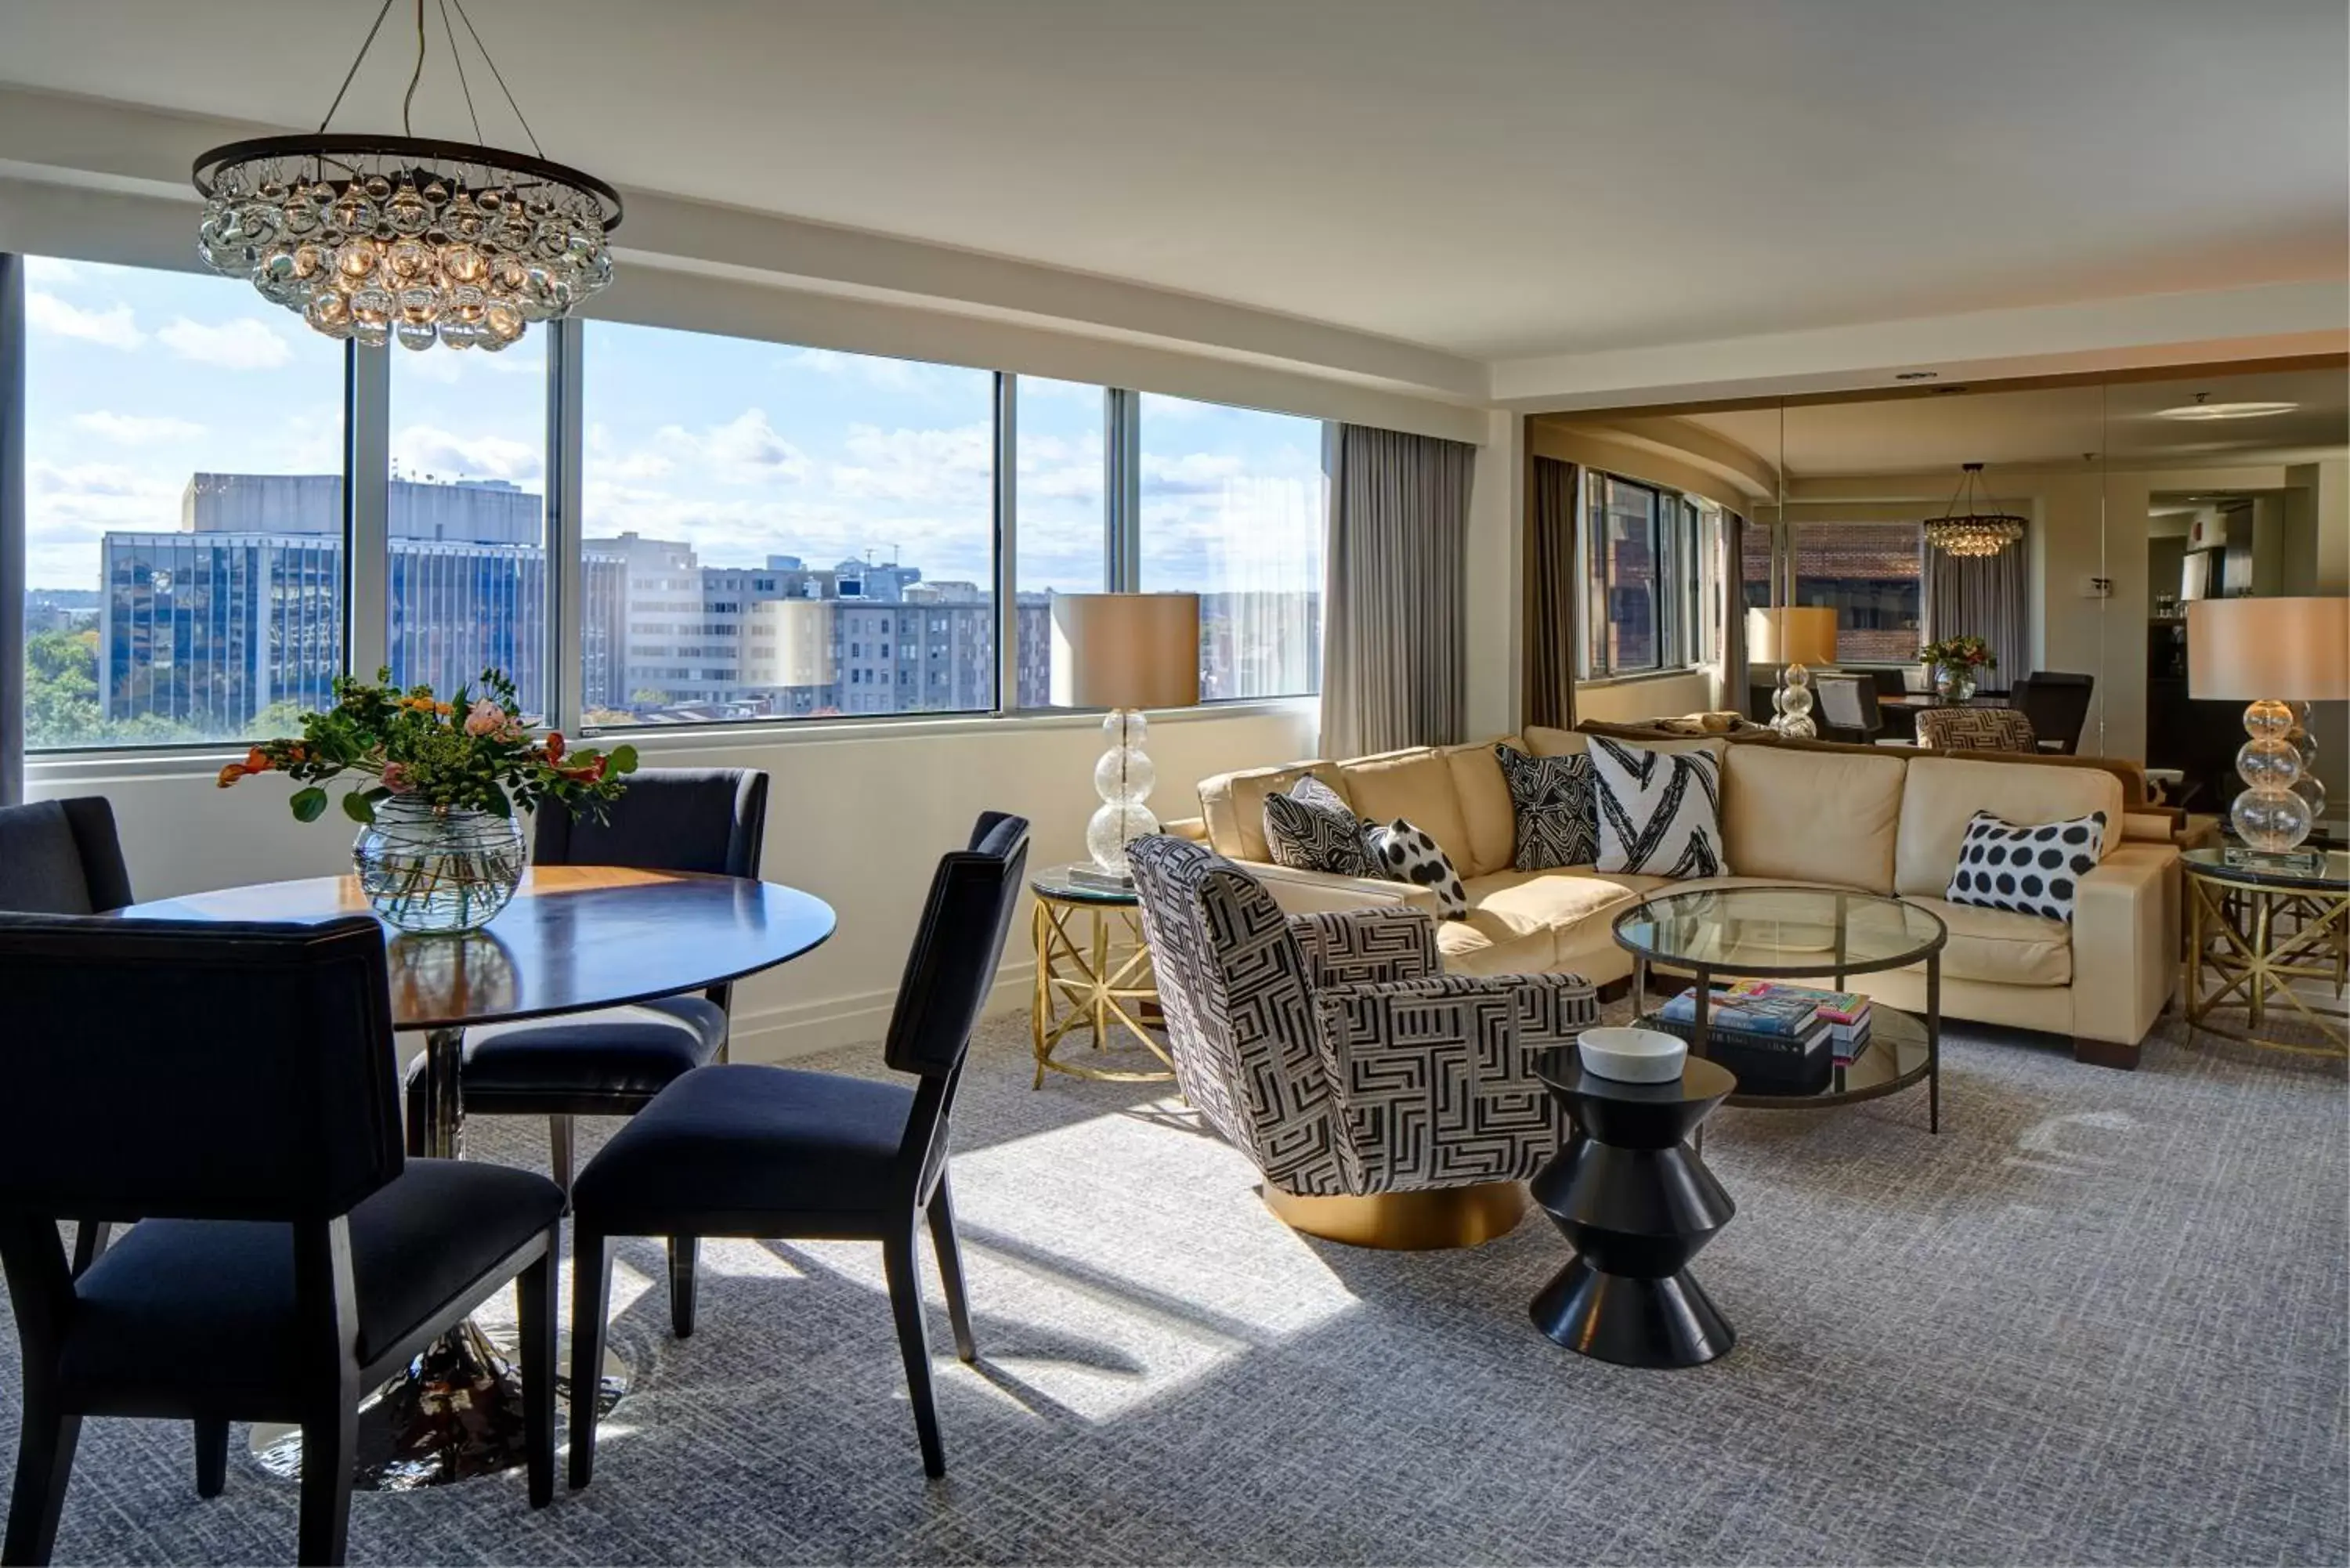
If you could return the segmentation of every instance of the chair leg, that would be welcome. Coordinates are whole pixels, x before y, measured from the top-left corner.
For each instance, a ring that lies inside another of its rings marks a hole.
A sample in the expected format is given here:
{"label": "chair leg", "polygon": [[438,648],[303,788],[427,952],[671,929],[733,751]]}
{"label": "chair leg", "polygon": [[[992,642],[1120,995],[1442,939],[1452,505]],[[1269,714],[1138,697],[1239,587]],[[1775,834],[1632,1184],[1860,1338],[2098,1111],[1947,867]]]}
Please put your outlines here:
{"label": "chair leg", "polygon": [[529,1501],[532,1508],[546,1508],[553,1499],[555,1465],[555,1400],[556,1320],[556,1262],[560,1242],[559,1230],[548,1234],[546,1253],[523,1272],[517,1280],[520,1338]]}
{"label": "chair leg", "polygon": [[948,1179],[943,1172],[927,1208],[929,1226],[949,1308],[958,1357],[967,1364],[977,1360]]}
{"label": "chair leg", "polygon": [[564,1194],[566,1213],[569,1212],[574,1165],[574,1143],[575,1123],[571,1114],[549,1116],[550,1158],[552,1179]]}
{"label": "chair leg", "polygon": [[671,1306],[673,1336],[681,1340],[691,1337],[694,1328],[698,1238],[691,1235],[671,1236],[667,1241]]}
{"label": "chair leg", "polygon": [[111,1222],[85,1220],[77,1223],[75,1247],[72,1264],[72,1274],[77,1278],[85,1273],[104,1251],[109,1241]]}
{"label": "chair leg", "polygon": [[357,1399],[337,1397],[337,1407],[302,1422],[303,1460],[299,1490],[297,1556],[300,1563],[337,1568],[345,1562],[357,1443]]}
{"label": "chair leg", "polygon": [[0,1544],[0,1562],[10,1565],[47,1563],[52,1555],[82,1417],[59,1412],[50,1399],[39,1397],[28,1387],[19,1432],[17,1463],[5,1539]]}
{"label": "chair leg", "polygon": [[588,1485],[592,1476],[611,1266],[608,1240],[575,1223],[573,1265],[572,1358],[570,1389],[570,1438],[567,1486],[575,1490]]}
{"label": "chair leg", "polygon": [[225,1489],[229,1422],[225,1417],[198,1417],[194,1422],[196,1490],[200,1498],[207,1500],[220,1496]]}
{"label": "chair leg", "polygon": [[926,1474],[934,1480],[943,1476],[945,1470],[941,1438],[932,1393],[930,1347],[920,1291],[920,1279],[915,1241],[918,1221],[911,1215],[883,1240],[885,1271]]}

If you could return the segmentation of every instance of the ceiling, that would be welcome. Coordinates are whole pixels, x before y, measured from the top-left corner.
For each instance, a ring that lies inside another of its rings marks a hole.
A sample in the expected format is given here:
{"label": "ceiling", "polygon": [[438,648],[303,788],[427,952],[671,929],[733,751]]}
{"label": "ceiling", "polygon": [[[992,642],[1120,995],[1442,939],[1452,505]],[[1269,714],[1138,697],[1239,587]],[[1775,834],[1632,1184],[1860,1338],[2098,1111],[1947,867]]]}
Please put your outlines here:
{"label": "ceiling", "polygon": [[[1484,358],[1678,342],[2044,303],[2343,276],[2350,214],[2346,16],[2340,0],[467,0],[548,154],[621,183],[1146,283]],[[286,127],[316,125],[373,14],[375,0],[12,0],[0,9],[0,80]],[[336,127],[393,125],[413,42],[409,0],[400,0]],[[435,5],[417,132],[463,134]],[[513,141],[510,122],[484,108],[490,139]]]}
{"label": "ceiling", "polygon": [[[1996,392],[1795,406],[1783,413],[1783,466],[1789,477],[1914,473],[1947,468],[1955,477],[1962,462],[1981,461],[1991,467],[2060,464],[2101,452],[2110,463],[2168,467],[2223,466],[2342,455],[2350,446],[2350,375],[2335,368]],[[1685,415],[1686,421],[1729,439],[1769,465],[1782,461],[1782,414],[1774,408]],[[2158,410],[2191,404],[2199,392],[2214,402],[2294,402],[2301,408],[2284,416],[2195,422],[2158,417]]]}

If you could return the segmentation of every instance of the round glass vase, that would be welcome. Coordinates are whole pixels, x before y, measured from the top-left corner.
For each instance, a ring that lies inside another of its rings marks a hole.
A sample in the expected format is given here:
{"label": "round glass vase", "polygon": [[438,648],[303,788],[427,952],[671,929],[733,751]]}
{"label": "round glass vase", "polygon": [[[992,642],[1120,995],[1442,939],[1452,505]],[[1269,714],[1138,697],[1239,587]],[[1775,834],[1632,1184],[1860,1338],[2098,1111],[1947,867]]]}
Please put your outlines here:
{"label": "round glass vase", "polygon": [[1974,667],[1967,665],[1943,665],[1937,668],[1936,684],[1939,694],[1952,702],[1963,702],[1973,697],[1977,689],[1977,679]]}
{"label": "round glass vase", "polygon": [[379,803],[374,821],[363,826],[353,844],[353,858],[360,887],[377,917],[398,930],[423,934],[456,934],[481,929],[512,900],[527,862],[523,829],[515,819],[467,808],[440,807],[396,797]]}

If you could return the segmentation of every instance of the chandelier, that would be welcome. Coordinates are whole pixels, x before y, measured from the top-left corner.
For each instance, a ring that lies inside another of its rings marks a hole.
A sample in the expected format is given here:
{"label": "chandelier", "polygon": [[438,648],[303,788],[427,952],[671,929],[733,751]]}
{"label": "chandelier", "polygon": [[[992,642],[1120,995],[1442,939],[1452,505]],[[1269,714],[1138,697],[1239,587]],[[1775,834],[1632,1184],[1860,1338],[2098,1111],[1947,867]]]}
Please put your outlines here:
{"label": "chandelier", "polygon": [[1991,557],[2024,537],[2026,519],[2014,514],[1984,510],[1977,493],[1977,482],[1984,465],[1980,462],[1964,462],[1962,483],[1942,518],[1925,524],[1926,544],[1955,557]]}
{"label": "chandelier", "polygon": [[[396,338],[403,347],[502,349],[523,337],[529,323],[560,318],[612,280],[606,236],[621,222],[621,201],[609,184],[546,159],[460,0],[439,0],[442,25],[476,139],[473,143],[417,138],[410,134],[410,109],[423,70],[426,47],[425,0],[416,0],[416,61],[401,107],[401,135],[337,133],[327,130],[394,3],[386,0],[317,131],[241,140],[209,150],[195,161],[192,183],[207,201],[197,235],[200,258],[218,274],[242,278],[327,336],[374,348]],[[534,150],[527,155],[479,145],[481,129],[449,11],[452,5]]]}

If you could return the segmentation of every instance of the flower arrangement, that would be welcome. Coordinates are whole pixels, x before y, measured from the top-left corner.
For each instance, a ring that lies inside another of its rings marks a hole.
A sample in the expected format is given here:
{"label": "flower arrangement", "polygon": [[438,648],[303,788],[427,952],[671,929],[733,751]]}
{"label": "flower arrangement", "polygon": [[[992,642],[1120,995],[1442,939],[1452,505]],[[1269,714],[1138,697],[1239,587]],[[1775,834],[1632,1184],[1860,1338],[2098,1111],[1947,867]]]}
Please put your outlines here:
{"label": "flower arrangement", "polygon": [[1996,669],[1998,661],[1989,644],[1981,638],[1970,636],[1954,636],[1923,645],[1918,658],[1928,667],[1970,672],[1984,668]]}
{"label": "flower arrangement", "polygon": [[597,811],[625,790],[624,776],[638,766],[637,751],[625,743],[607,752],[570,748],[557,731],[536,739],[524,722],[514,680],[499,670],[484,670],[477,690],[461,689],[451,701],[439,701],[429,685],[394,688],[385,668],[373,684],[342,677],[334,683],[335,703],[324,711],[302,713],[300,737],[265,741],[219,773],[217,784],[224,789],[247,777],[276,771],[305,784],[288,801],[294,817],[307,823],[322,816],[328,804],[327,782],[350,772],[374,780],[343,795],[343,811],[357,823],[373,824],[378,805],[390,800],[439,812],[471,811],[503,818],[551,799]]}

